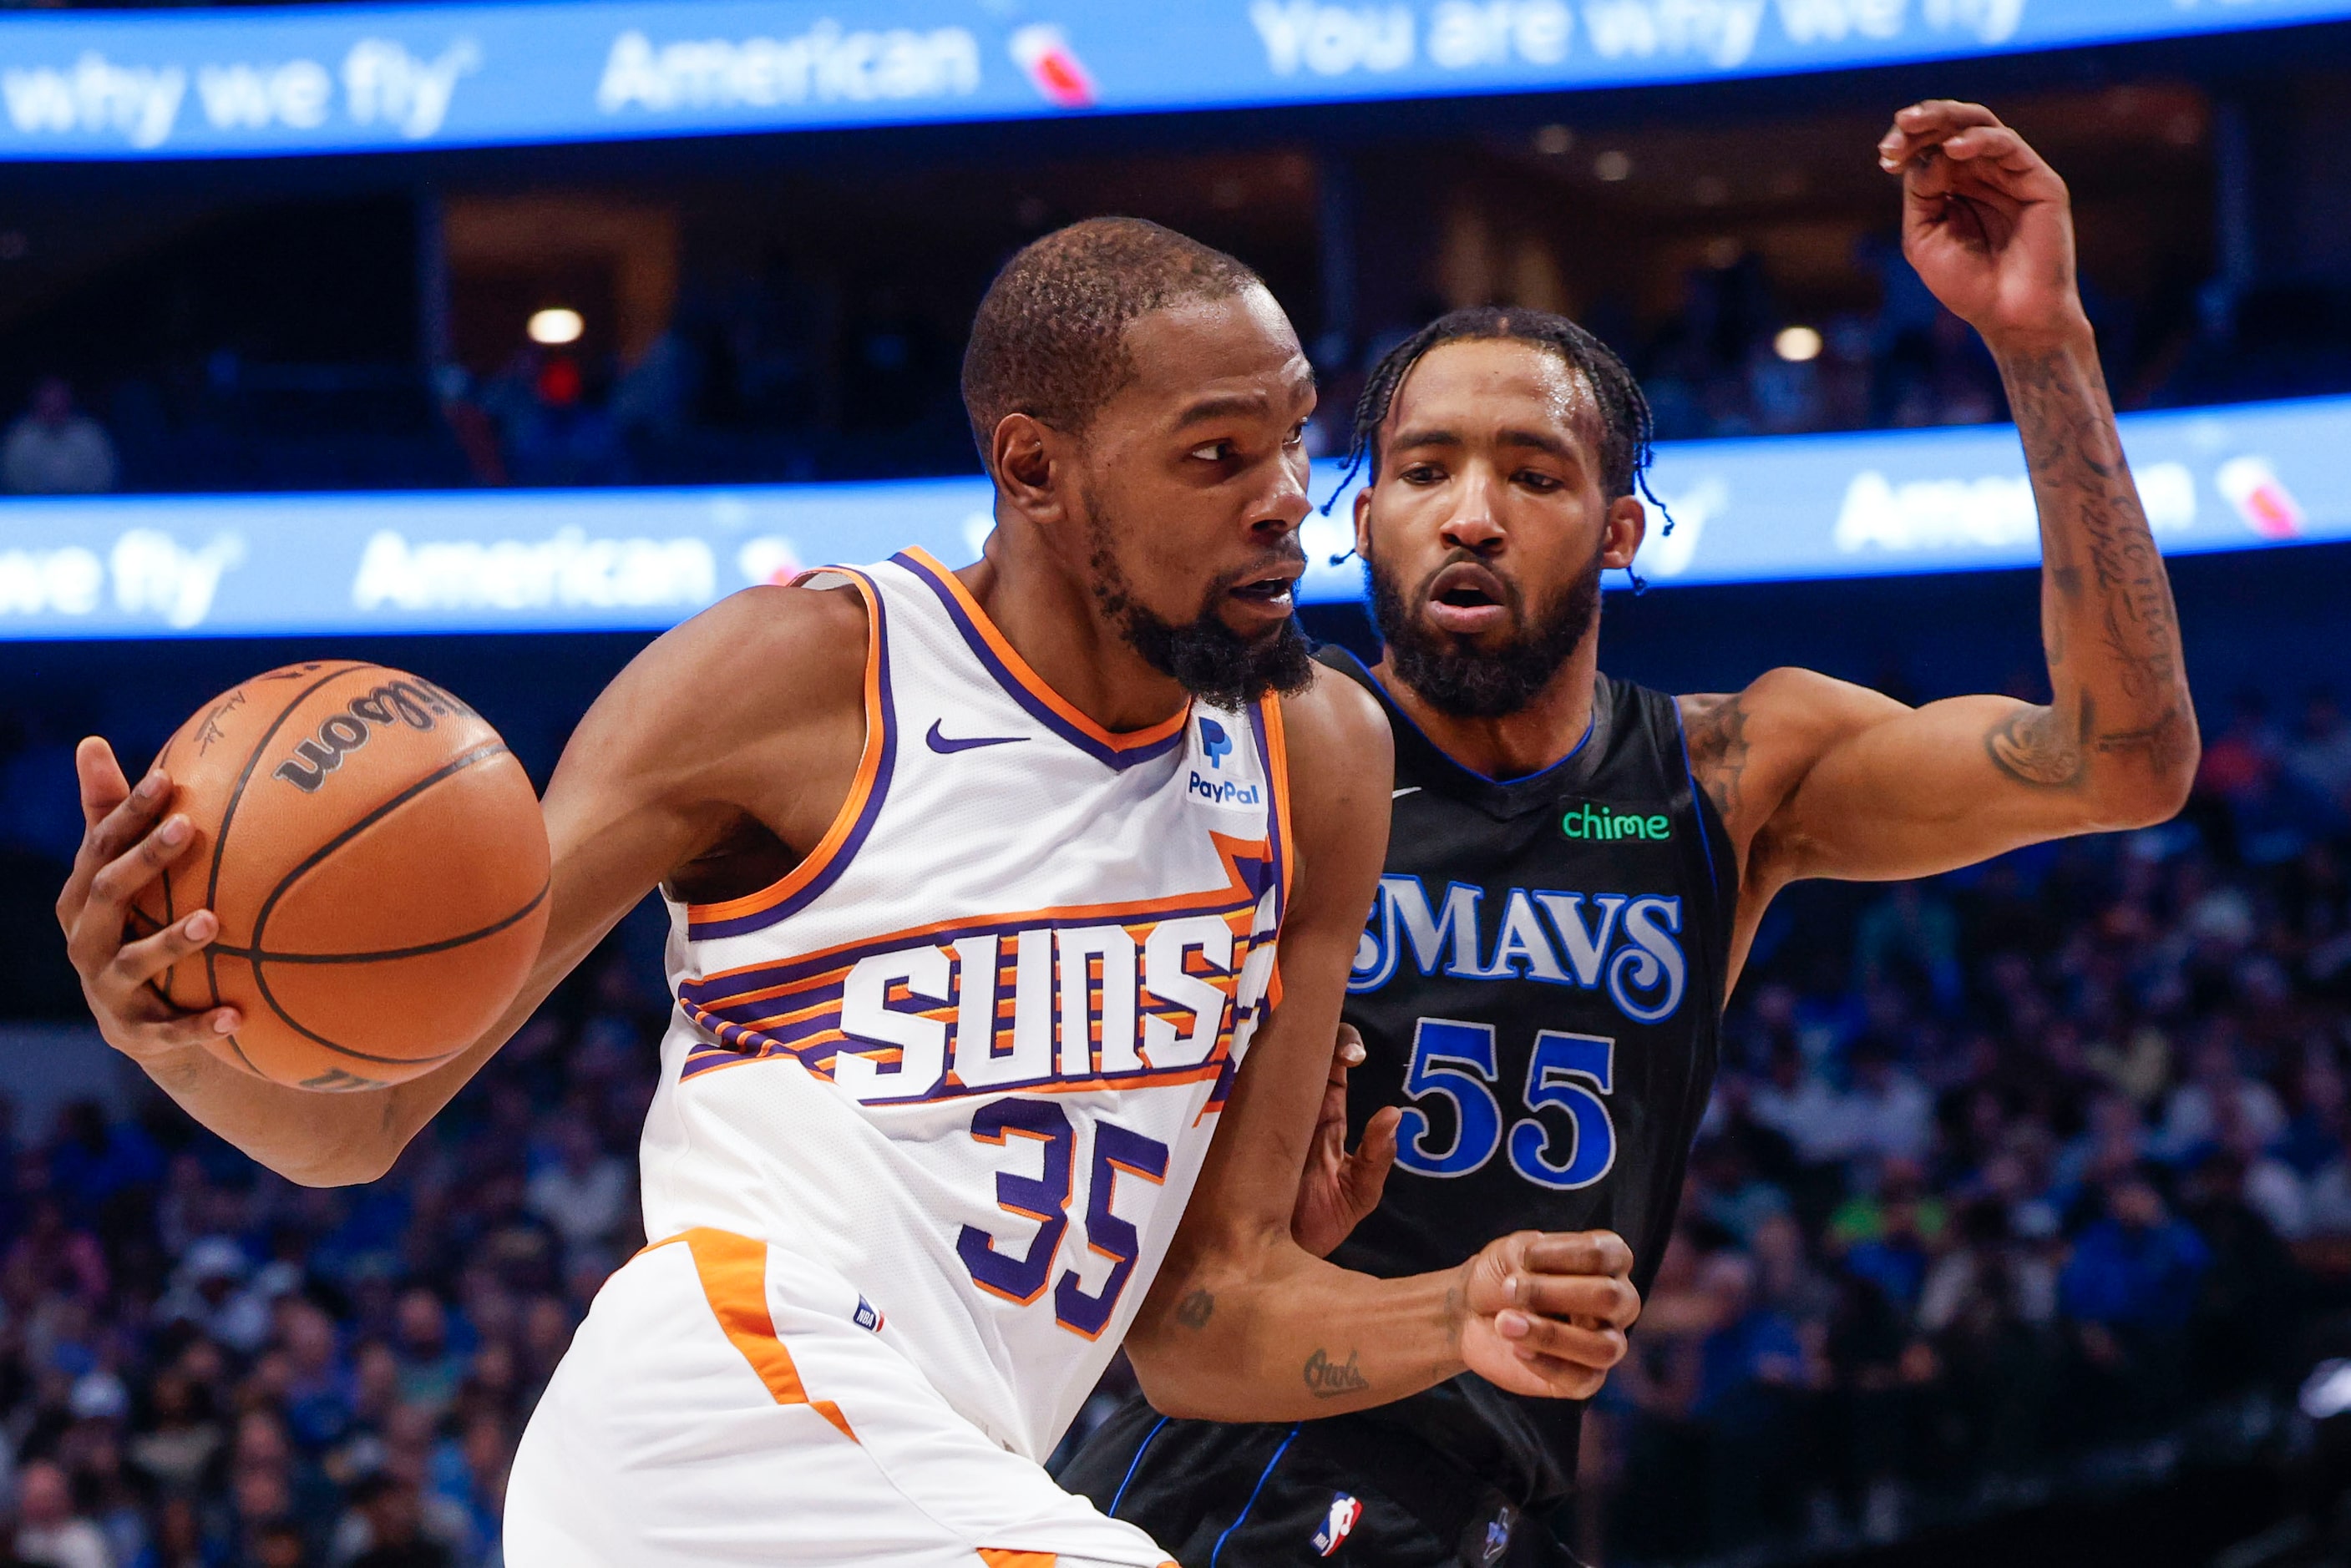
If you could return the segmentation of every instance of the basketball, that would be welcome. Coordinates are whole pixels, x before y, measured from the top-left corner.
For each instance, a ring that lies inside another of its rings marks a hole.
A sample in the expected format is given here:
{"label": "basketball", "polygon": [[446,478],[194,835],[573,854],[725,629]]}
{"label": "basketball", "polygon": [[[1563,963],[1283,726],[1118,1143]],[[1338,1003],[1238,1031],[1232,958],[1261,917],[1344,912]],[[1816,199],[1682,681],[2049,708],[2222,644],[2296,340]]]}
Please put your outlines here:
{"label": "basketball", "polygon": [[493,728],[464,702],[426,680],[371,663],[327,660],[284,667],[246,680],[196,711],[157,756],[177,787],[172,809],[187,815],[195,831],[190,847],[139,898],[132,924],[140,935],[208,907],[221,926],[215,941],[153,982],[172,1005],[192,1010],[232,1004],[244,1013],[241,1028],[210,1047],[230,1064],[277,1084],[329,1093],[393,1084],[415,1076],[473,1044],[511,1003],[538,950],[547,919],[549,852],[535,793],[523,768]]}

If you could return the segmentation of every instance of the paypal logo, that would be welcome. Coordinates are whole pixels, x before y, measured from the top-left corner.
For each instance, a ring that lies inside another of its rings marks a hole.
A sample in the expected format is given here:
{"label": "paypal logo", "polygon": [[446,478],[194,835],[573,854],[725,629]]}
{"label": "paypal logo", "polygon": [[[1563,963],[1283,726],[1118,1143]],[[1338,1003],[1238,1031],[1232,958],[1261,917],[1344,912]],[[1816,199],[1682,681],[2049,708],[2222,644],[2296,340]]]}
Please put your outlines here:
{"label": "paypal logo", "polygon": [[1192,770],[1188,776],[1188,791],[1214,805],[1256,805],[1261,804],[1261,792],[1259,784],[1226,780],[1211,780]]}
{"label": "paypal logo", "polygon": [[1509,888],[1498,915],[1485,907],[1486,888],[1457,882],[1448,884],[1437,904],[1416,876],[1383,876],[1371,925],[1360,939],[1349,983],[1352,992],[1374,991],[1388,983],[1406,950],[1421,974],[1486,980],[1529,980],[1587,990],[1604,989],[1624,1016],[1644,1024],[1661,1022],[1677,1012],[1686,990],[1688,966],[1679,938],[1683,905],[1677,897]]}
{"label": "paypal logo", "polygon": [[1203,717],[1198,722],[1202,747],[1213,767],[1220,770],[1223,758],[1233,751],[1233,742],[1221,724],[1210,718]]}

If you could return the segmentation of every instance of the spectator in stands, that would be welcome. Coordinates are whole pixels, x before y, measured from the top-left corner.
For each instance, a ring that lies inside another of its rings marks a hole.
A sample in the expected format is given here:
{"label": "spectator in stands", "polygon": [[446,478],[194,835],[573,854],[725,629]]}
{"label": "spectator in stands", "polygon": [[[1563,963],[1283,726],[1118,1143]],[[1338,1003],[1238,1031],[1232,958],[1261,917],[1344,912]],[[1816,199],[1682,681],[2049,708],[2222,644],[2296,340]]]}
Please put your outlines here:
{"label": "spectator in stands", "polygon": [[2136,1170],[2111,1181],[2105,1193],[2105,1217],[2089,1225],[2079,1237],[2060,1281],[2061,1303],[2076,1326],[2076,1341],[2090,1371],[2099,1405],[2112,1417],[2140,1423],[2179,1400],[2185,1388],[2187,1332],[2203,1275],[2212,1262],[2210,1249],[2189,1226],[2172,1217],[2151,1179]]}
{"label": "spectator in stands", "polygon": [[76,411],[70,386],[60,378],[49,377],[37,383],[28,410],[0,439],[0,484],[19,494],[86,494],[112,491],[118,483],[118,465],[112,441],[96,421]]}
{"label": "spectator in stands", "polygon": [[68,1476],[57,1464],[38,1459],[25,1468],[18,1480],[18,1511],[20,1521],[15,1542],[16,1555],[26,1562],[47,1568],[116,1568],[104,1536],[97,1525],[76,1510]]}

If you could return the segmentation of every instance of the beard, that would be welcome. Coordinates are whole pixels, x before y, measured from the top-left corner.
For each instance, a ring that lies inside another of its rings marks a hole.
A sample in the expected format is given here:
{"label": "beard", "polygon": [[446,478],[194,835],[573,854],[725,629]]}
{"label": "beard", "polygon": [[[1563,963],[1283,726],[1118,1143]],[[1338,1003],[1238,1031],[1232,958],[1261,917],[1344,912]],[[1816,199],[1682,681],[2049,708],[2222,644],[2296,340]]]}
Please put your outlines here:
{"label": "beard", "polygon": [[1539,623],[1527,625],[1523,595],[1515,583],[1502,579],[1513,620],[1523,629],[1498,649],[1481,649],[1461,638],[1428,628],[1414,614],[1437,573],[1469,556],[1464,551],[1450,556],[1426,577],[1409,605],[1393,576],[1367,556],[1374,621],[1385,644],[1388,659],[1398,677],[1438,711],[1458,719],[1493,719],[1518,711],[1544,690],[1595,624],[1600,605],[1601,552],[1596,549],[1588,566],[1567,587]]}
{"label": "beard", "polygon": [[[1186,623],[1171,623],[1138,601],[1109,544],[1116,528],[1090,497],[1092,589],[1103,612],[1122,637],[1151,668],[1176,681],[1191,697],[1216,708],[1236,711],[1272,692],[1293,696],[1306,689],[1313,676],[1311,648],[1294,615],[1255,639],[1235,632],[1216,615],[1217,606],[1233,587],[1264,576],[1265,561],[1221,576],[1210,585],[1198,615]],[[1302,548],[1293,533],[1273,558],[1283,563],[1303,561]]]}

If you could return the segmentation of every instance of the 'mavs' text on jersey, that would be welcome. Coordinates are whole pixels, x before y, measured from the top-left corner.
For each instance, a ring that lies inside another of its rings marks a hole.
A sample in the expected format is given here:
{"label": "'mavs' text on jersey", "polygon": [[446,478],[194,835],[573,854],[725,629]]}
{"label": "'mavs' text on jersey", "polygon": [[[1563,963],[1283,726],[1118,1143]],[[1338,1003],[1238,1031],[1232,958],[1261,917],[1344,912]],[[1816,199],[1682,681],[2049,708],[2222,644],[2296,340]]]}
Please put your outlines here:
{"label": "'mavs' text on jersey", "polygon": [[1480,887],[1453,881],[1435,899],[1417,876],[1384,875],[1369,926],[1359,941],[1349,987],[1357,993],[1381,988],[1395,975],[1400,956],[1408,951],[1420,974],[1486,981],[1526,980],[1604,992],[1618,1009],[1635,1023],[1656,1023],[1674,1014],[1683,999],[1688,971],[1681,939],[1683,910],[1679,897],[1510,888],[1497,909]]}

